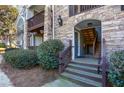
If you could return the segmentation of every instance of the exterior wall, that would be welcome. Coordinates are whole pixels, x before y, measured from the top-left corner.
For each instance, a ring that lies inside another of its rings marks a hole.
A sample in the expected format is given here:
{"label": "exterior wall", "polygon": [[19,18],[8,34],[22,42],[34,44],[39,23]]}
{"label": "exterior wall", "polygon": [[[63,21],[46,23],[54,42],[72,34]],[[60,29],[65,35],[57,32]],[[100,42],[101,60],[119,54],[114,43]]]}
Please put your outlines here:
{"label": "exterior wall", "polygon": [[[29,42],[30,42],[29,46],[38,46],[42,43],[43,39],[43,36],[40,35],[38,36],[35,35],[35,32],[30,32],[28,33],[32,36],[29,37]],[[34,11],[36,11],[40,13],[42,11],[44,11],[44,7],[46,6],[40,5],[33,5],[29,7],[28,12],[28,18],[26,19],[29,19],[34,16]]]}
{"label": "exterior wall", "polygon": [[27,18],[28,19],[34,16],[34,11],[40,12],[43,11],[45,6],[43,5],[29,5]]}
{"label": "exterior wall", "polygon": [[[54,27],[55,33],[54,31],[55,35],[55,38],[58,39],[62,40],[65,44],[66,46],[68,44],[68,40],[73,38],[73,31],[74,33],[73,29],[74,31],[73,20],[72,23],[70,23],[72,19],[73,18],[69,18],[69,10],[67,5],[62,5],[64,6],[60,5],[62,6],[59,5],[57,6],[55,6],[54,9]],[[63,20],[63,26],[60,27],[58,23],[58,20],[57,19],[60,14]]]}
{"label": "exterior wall", "polygon": [[23,12],[21,12],[25,9],[23,9],[23,5],[19,5],[18,7],[17,5],[18,12],[19,10],[19,15],[18,15],[16,23],[17,33],[16,39],[17,47],[23,47],[24,39],[23,41],[24,36],[23,38],[24,34],[24,15],[25,11]]}
{"label": "exterior wall", "polygon": [[[23,22],[21,23],[24,24],[23,29],[23,33],[19,35],[22,35],[19,37],[23,37],[22,41],[23,39],[22,43],[23,42],[22,48],[23,47],[25,49],[27,49],[27,47],[29,44],[28,45],[29,41],[28,43],[29,39],[28,41],[29,37],[28,39],[27,25],[27,21],[26,21],[28,17],[27,18],[28,10],[28,5],[20,5],[18,6],[17,7],[18,11],[19,9],[19,15],[17,19],[17,25],[16,25],[19,32],[20,30],[18,28],[18,23],[20,18],[22,18]],[[18,34],[17,37],[18,39]],[[17,33],[18,33],[18,32],[17,31]]]}
{"label": "exterior wall", "polygon": [[27,18],[28,19],[30,18],[33,17],[34,14],[33,11],[32,12],[29,8],[28,11],[27,15],[28,13]]}
{"label": "exterior wall", "polygon": [[[17,26],[16,24],[17,28],[17,30],[18,32],[16,33],[20,33],[21,31],[22,29],[23,31],[23,32],[27,31],[27,27],[26,24],[27,26],[27,21],[25,23],[25,19],[24,15],[26,14],[26,20],[28,20],[30,18],[34,16],[34,10],[37,10],[37,12],[43,11],[44,10],[45,11],[44,24],[44,36],[35,36],[34,33],[30,33],[28,32],[26,36],[27,38],[27,45],[30,46],[34,46],[34,41],[36,46],[37,46],[41,43],[42,43],[43,40],[51,39],[53,38],[52,35],[52,19],[51,21],[52,17],[52,15],[51,8],[52,10],[51,6],[38,5],[34,6],[36,5],[27,6],[27,8],[25,11],[24,6],[25,5],[19,5],[21,6],[17,6],[17,7],[19,11],[19,15],[17,21]],[[19,44],[23,44],[21,42],[25,43],[23,42],[25,41],[21,41],[24,40],[24,33],[22,33],[20,34],[18,34],[17,37],[17,41],[20,41]],[[18,21],[22,18],[23,20],[23,22]],[[33,34],[35,37],[35,42],[33,36]],[[22,26],[23,23],[23,28]],[[21,27],[21,30],[20,29]]]}
{"label": "exterior wall", "polygon": [[[119,5],[115,5],[103,6],[99,8],[98,8],[88,11],[82,13],[71,17],[69,17],[69,6],[65,5],[66,6],[59,5],[55,6],[54,18],[55,20],[55,38],[60,39],[65,43],[70,39],[73,40],[73,47],[74,45],[74,26],[78,23],[84,20],[91,19],[101,20],[101,24],[102,28],[101,27],[102,33],[102,39],[103,37],[106,41],[106,45],[107,53],[111,53],[111,51],[114,51],[120,49],[124,49],[124,24],[123,26],[124,18],[124,11],[121,11],[121,7]],[[61,15],[63,22],[63,26],[59,27],[57,19],[59,14],[60,15]],[[65,45],[67,45],[66,43]]]}
{"label": "exterior wall", "polygon": [[48,39],[52,39],[53,38],[52,25],[52,20],[53,14],[52,13],[52,9],[51,5],[45,7],[45,12],[44,25],[44,41],[46,41]]}

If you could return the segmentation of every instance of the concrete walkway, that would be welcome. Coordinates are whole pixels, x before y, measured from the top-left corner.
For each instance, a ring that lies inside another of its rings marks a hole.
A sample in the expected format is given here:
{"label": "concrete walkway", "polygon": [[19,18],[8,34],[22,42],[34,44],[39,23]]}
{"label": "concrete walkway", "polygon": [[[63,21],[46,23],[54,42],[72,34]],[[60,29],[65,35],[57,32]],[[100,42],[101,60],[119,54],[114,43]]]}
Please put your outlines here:
{"label": "concrete walkway", "polygon": [[[0,87],[12,87],[13,86],[12,83],[6,74],[0,69]],[[2,55],[0,55],[0,65],[2,63],[2,59],[3,59]]]}
{"label": "concrete walkway", "polygon": [[53,81],[42,86],[43,87],[82,87],[78,85],[67,80],[62,78],[58,78],[57,80]]}

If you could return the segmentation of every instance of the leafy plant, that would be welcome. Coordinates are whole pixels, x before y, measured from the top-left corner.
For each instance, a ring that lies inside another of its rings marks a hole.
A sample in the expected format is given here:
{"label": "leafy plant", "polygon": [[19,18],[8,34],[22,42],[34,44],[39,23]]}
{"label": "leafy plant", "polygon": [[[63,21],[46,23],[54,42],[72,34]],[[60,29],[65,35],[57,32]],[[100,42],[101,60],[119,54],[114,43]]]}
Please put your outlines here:
{"label": "leafy plant", "polygon": [[122,77],[124,73],[123,74],[119,74],[115,71],[114,70],[110,70],[108,76],[110,82],[115,86],[120,87],[124,87],[124,79],[120,78]]}
{"label": "leafy plant", "polygon": [[6,62],[10,64],[15,68],[24,68],[22,69],[30,68],[36,65],[38,60],[37,57],[36,52],[32,50],[17,49],[8,51],[4,54],[4,58]]}
{"label": "leafy plant", "polygon": [[117,51],[113,53],[112,53],[110,57],[110,67],[108,78],[109,76],[109,81],[112,82],[113,85],[120,87],[124,87],[124,51]]}
{"label": "leafy plant", "polygon": [[4,43],[0,43],[0,48],[6,48],[6,45]]}
{"label": "leafy plant", "polygon": [[49,40],[44,42],[38,47],[37,52],[38,57],[39,61],[38,63],[45,69],[54,69],[58,68],[58,64],[59,62],[58,57],[59,51],[63,50],[64,46],[64,44],[59,40],[55,39],[53,40]]}

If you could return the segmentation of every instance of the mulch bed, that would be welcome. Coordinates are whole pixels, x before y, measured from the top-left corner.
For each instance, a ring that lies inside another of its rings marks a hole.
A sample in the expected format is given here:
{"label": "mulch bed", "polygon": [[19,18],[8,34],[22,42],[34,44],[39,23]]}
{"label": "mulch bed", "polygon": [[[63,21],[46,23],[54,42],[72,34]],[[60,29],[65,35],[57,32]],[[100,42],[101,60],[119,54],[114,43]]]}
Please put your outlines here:
{"label": "mulch bed", "polygon": [[14,86],[19,87],[39,87],[45,84],[46,83],[50,82],[56,79],[57,79],[58,75],[57,70],[51,71],[47,71],[42,69],[41,67],[37,66],[31,69],[26,70],[22,70],[13,68],[8,64],[7,63],[3,63],[0,65],[0,69],[1,68],[3,72],[5,72],[10,79]]}

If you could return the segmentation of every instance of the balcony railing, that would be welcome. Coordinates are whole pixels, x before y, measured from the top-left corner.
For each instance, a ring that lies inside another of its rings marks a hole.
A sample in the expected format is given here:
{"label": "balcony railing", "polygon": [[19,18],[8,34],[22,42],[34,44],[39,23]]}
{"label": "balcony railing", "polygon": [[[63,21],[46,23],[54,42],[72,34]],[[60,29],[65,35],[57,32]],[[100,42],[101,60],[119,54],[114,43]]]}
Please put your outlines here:
{"label": "balcony railing", "polygon": [[31,18],[27,20],[28,22],[28,31],[31,31],[44,26],[44,11],[41,12],[35,15]]}
{"label": "balcony railing", "polygon": [[102,6],[104,5],[70,5],[69,8],[69,16],[73,16],[77,14],[81,14],[80,13],[88,11]]}

